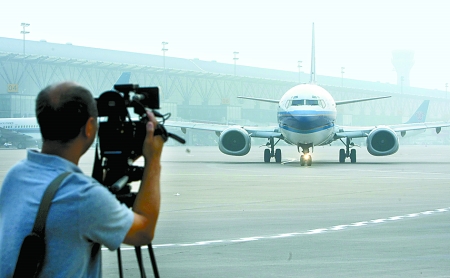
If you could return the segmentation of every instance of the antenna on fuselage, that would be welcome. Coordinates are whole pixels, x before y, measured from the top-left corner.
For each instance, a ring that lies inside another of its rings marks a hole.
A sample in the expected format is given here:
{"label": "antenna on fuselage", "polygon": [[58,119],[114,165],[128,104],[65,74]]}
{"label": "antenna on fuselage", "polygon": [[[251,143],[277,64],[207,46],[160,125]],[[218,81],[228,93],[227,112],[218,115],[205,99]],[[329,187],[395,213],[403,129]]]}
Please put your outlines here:
{"label": "antenna on fuselage", "polygon": [[312,42],[311,59],[311,71],[310,80],[310,84],[314,84],[316,82],[315,78],[316,76],[315,59],[315,43],[314,26],[314,22],[312,25]]}

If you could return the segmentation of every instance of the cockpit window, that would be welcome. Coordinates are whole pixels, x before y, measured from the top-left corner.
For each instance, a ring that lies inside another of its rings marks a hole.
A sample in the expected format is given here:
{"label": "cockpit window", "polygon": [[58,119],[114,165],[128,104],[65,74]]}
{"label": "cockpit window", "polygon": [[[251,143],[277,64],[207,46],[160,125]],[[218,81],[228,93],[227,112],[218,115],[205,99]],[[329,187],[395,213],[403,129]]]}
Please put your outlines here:
{"label": "cockpit window", "polygon": [[298,99],[294,99],[293,101],[292,99],[292,106],[297,106],[304,105],[304,101],[303,99],[299,100]]}
{"label": "cockpit window", "polygon": [[325,102],[321,99],[317,99],[293,99],[292,100],[287,102],[288,107],[293,106],[302,106],[306,105],[311,106],[318,106],[320,105],[323,109],[325,106]]}
{"label": "cockpit window", "polygon": [[308,105],[312,105],[316,106],[314,105],[319,105],[319,101],[316,99],[312,99],[314,100],[305,100],[307,106]]}

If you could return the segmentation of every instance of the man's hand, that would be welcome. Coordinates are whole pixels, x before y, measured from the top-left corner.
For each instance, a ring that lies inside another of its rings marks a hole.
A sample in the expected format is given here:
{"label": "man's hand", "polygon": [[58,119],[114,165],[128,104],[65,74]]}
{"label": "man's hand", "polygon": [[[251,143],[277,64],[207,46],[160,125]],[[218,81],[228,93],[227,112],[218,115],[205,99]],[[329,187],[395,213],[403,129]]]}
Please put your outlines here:
{"label": "man's hand", "polygon": [[149,120],[146,126],[146,136],[143,145],[143,155],[146,161],[151,160],[156,158],[159,160],[161,155],[164,142],[163,138],[160,136],[154,136],[155,129],[158,124],[154,115],[151,111],[147,111],[147,116]]}
{"label": "man's hand", "polygon": [[161,136],[154,136],[155,128],[158,124],[153,113],[147,110],[147,115],[149,120],[146,126],[146,136],[143,145],[143,154],[145,161],[145,165],[140,187],[133,206],[134,216],[134,221],[124,240],[124,243],[136,246],[150,244],[153,239],[160,208],[160,174],[161,168],[160,161],[164,140]]}

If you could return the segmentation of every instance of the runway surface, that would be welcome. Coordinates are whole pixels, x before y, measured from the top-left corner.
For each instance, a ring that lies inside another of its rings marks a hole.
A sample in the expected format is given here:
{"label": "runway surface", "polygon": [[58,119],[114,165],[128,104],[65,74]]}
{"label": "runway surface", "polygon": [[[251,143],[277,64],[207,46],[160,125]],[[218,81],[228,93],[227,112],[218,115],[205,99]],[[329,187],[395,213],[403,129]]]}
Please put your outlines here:
{"label": "runway surface", "polygon": [[[363,148],[357,148],[358,163],[338,163],[338,147],[315,147],[312,167],[300,167],[296,147],[283,146],[283,164],[263,163],[263,148],[253,147],[250,153],[243,157],[232,157],[221,154],[217,147],[165,147],[162,162],[162,206],[154,244],[154,250],[161,277],[450,277],[450,146],[400,146],[399,153],[386,157],[373,157]],[[122,246],[124,277],[140,277],[133,247]],[[0,182],[10,166],[26,154],[21,150],[0,150]],[[119,277],[115,253],[103,250],[103,277]],[[80,161],[80,166],[86,174],[91,174],[93,154],[91,149]],[[148,278],[153,276],[147,250],[142,250]]]}

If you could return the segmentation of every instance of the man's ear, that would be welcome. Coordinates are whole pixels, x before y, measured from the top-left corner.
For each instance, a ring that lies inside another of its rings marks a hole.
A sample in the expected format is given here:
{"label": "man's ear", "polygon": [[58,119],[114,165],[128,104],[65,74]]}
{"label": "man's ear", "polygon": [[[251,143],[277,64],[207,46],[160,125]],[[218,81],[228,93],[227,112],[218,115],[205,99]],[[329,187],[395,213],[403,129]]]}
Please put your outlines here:
{"label": "man's ear", "polygon": [[84,129],[84,135],[88,138],[92,138],[96,136],[97,128],[97,122],[95,118],[94,117],[90,117],[87,121],[85,126]]}

